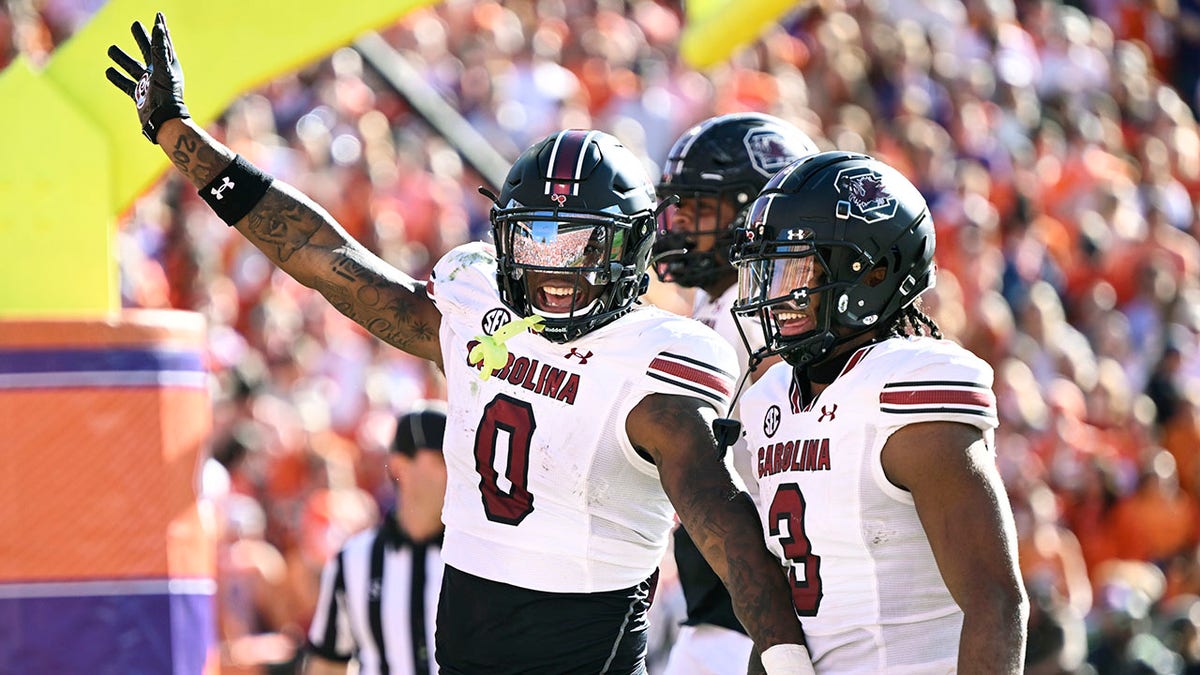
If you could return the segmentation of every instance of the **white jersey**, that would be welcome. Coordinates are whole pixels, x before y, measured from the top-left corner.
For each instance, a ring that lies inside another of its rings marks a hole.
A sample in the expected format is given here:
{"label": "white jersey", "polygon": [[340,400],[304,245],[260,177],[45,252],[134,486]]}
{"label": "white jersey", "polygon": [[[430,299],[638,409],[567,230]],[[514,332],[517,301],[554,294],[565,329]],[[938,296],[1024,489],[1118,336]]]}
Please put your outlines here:
{"label": "white jersey", "polygon": [[[693,300],[692,317],[714,330],[734,348],[739,366],[739,375],[748,368],[749,356],[736,323],[738,321],[732,313],[732,307],[738,296],[738,289],[735,283],[717,298],[710,297],[703,289],[696,289]],[[757,319],[752,317],[747,319],[741,319],[746,334],[756,349],[763,346],[762,332]]]}
{"label": "white jersey", "polygon": [[443,517],[446,528],[443,555],[445,563],[469,574],[525,588],[553,592],[598,592],[632,587],[652,575],[665,550],[675,515],[653,464],[637,455],[625,431],[627,414],[647,395],[661,393],[698,397],[725,415],[734,387],[735,357],[730,345],[698,322],[651,307],[638,308],[613,322],[563,345],[526,331],[507,340],[508,364],[483,381],[480,366],[468,365],[468,353],[481,334],[490,334],[515,317],[500,301],[496,283],[496,263],[492,247],[474,242],[454,249],[436,264],[429,291],[443,316],[440,333],[449,407],[444,442],[448,481]]}
{"label": "white jersey", "polygon": [[[713,329],[735,349],[738,366],[739,384],[749,368],[749,353],[739,331],[738,322],[742,323],[742,328],[756,351],[764,345],[763,335],[757,317],[738,318],[733,315],[731,309],[738,296],[738,288],[735,283],[718,297],[714,299],[701,289],[695,291],[691,317]],[[730,455],[734,469],[744,482],[752,498],[757,502],[758,497],[755,478],[745,451],[746,444],[744,434],[730,448]],[[735,405],[729,417],[741,420],[739,406]]]}
{"label": "white jersey", "polygon": [[895,338],[862,348],[851,357],[840,375],[813,401],[804,401],[790,365],[774,365],[743,397],[741,406],[751,458],[758,475],[762,500],[760,507],[768,548],[784,562],[794,586],[793,597],[818,672],[907,673],[954,672],[963,615],[943,582],[910,494],[889,482],[882,469],[881,451],[889,437],[904,425],[932,421],[962,422],[982,429],[991,448],[997,420],[991,366],[953,342],[928,338]]}

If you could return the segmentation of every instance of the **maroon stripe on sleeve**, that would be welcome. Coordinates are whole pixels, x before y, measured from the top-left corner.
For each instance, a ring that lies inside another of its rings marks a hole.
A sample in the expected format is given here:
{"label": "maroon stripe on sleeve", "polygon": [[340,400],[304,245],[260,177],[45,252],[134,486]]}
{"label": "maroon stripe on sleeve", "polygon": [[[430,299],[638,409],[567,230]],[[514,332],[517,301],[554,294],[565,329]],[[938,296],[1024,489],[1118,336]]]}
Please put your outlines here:
{"label": "maroon stripe on sleeve", "polygon": [[928,389],[926,390],[892,391],[885,391],[880,394],[880,403],[896,405],[971,405],[986,408],[994,406],[992,397],[983,392],[977,391],[952,390],[944,389]]}
{"label": "maroon stripe on sleeve", "polygon": [[649,370],[662,373],[703,386],[720,393],[727,397],[732,394],[732,387],[730,382],[726,379],[707,371],[697,368],[659,358],[655,358],[649,366]]}

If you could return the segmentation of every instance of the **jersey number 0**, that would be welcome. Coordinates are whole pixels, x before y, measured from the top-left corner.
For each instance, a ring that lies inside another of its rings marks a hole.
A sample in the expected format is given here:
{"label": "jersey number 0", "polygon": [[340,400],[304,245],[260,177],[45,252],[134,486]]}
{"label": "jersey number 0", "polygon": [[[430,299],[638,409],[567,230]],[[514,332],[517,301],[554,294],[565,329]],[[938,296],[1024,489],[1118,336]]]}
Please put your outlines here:
{"label": "jersey number 0", "polygon": [[[770,509],[770,535],[778,537],[784,553],[790,562],[788,575],[792,586],[793,604],[799,616],[816,616],[823,594],[820,576],[820,557],[812,554],[811,543],[805,533],[804,519],[806,504],[802,493],[796,483],[787,483],[779,486],[772,501]],[[786,536],[781,536],[781,522],[787,522]],[[798,569],[803,570],[804,578],[800,579],[797,574]]]}
{"label": "jersey number 0", "polygon": [[[476,469],[481,478],[479,485],[485,512],[490,521],[516,526],[533,511],[534,496],[528,491],[528,471],[533,431],[536,427],[532,407],[529,403],[500,394],[486,406],[477,429],[474,449]],[[506,492],[500,485],[496,461],[500,449],[501,430],[507,435],[504,476],[512,487]]]}

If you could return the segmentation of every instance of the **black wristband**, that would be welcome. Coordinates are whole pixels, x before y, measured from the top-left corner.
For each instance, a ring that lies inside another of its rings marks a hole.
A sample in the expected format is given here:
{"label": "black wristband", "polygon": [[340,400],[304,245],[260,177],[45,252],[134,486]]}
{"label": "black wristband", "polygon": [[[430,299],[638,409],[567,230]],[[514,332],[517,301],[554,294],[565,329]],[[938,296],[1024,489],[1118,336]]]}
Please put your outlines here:
{"label": "black wristband", "polygon": [[187,107],[181,103],[174,103],[159,106],[153,110],[142,129],[143,134],[153,143],[157,144],[157,135],[162,125],[172,119],[186,119],[191,117]]}
{"label": "black wristband", "polygon": [[262,198],[272,184],[273,178],[244,159],[241,155],[237,155],[232,162],[211,181],[199,191],[200,196],[227,225],[233,226],[248,214]]}

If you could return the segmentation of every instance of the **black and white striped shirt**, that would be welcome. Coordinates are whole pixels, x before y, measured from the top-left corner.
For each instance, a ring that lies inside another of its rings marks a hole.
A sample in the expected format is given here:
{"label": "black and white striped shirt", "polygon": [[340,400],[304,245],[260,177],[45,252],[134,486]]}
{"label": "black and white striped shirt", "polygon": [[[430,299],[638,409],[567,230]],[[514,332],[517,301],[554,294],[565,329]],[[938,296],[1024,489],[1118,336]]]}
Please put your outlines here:
{"label": "black and white striped shirt", "polygon": [[439,542],[414,543],[398,528],[393,514],[389,513],[381,526],[352,537],[323,569],[319,601],[309,632],[308,650],[326,659],[345,662],[353,658],[359,661],[361,675],[436,675],[437,669],[434,654],[434,628],[443,567]]}

